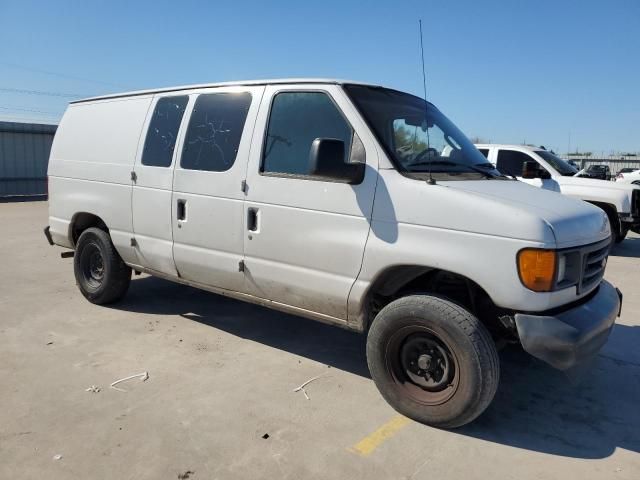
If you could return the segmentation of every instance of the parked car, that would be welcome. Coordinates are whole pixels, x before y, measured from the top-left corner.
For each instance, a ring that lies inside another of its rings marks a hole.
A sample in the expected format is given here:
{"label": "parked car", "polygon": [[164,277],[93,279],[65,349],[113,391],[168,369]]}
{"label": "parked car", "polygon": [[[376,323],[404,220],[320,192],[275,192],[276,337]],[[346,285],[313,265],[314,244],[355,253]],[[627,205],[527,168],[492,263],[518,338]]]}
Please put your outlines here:
{"label": "parked car", "polygon": [[386,400],[402,414],[431,425],[453,428],[472,421],[489,405],[497,388],[500,369],[495,340],[519,341],[528,353],[563,371],[592,358],[605,343],[621,307],[621,293],[603,278],[612,234],[605,214],[591,205],[526,185],[501,175],[436,107],[413,95],[377,86],[330,80],[305,79],[245,82],[170,88],[99,97],[71,103],[64,114],[53,143],[49,166],[49,225],[44,231],[50,242],[73,250],[75,278],[81,293],[93,304],[110,304],[123,298],[129,286],[132,270],[368,334],[367,359],[372,378]]}
{"label": "parked car", "polygon": [[521,145],[489,144],[475,144],[485,157],[502,172],[512,174],[522,181],[541,188],[557,192],[589,202],[603,209],[608,216],[613,234],[611,239],[617,243],[623,241],[629,230],[640,232],[640,190],[634,185],[626,185],[576,176],[576,169],[549,151],[536,147]]}
{"label": "parked car", "polygon": [[608,165],[591,165],[586,168],[578,172],[575,176],[580,177],[596,179],[601,180],[611,180],[611,174],[610,169]]}
{"label": "parked car", "polygon": [[624,168],[617,175],[615,181],[621,183],[628,183],[640,186],[640,169]]}

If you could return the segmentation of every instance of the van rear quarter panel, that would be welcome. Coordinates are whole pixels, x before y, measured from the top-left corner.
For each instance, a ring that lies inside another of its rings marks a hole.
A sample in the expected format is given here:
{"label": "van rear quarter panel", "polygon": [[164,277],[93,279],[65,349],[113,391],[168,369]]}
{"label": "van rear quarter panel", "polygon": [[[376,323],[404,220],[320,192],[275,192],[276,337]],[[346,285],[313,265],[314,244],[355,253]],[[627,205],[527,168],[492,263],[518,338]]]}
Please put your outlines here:
{"label": "van rear quarter panel", "polygon": [[69,226],[74,216],[81,212],[91,213],[101,218],[108,227],[115,247],[126,262],[135,262],[135,250],[129,245],[132,229],[131,202],[131,175],[144,122],[152,99],[151,95],[120,99],[71,104],[64,115],[53,142],[49,165],[49,222],[53,239],[58,244],[71,247],[72,243]]}

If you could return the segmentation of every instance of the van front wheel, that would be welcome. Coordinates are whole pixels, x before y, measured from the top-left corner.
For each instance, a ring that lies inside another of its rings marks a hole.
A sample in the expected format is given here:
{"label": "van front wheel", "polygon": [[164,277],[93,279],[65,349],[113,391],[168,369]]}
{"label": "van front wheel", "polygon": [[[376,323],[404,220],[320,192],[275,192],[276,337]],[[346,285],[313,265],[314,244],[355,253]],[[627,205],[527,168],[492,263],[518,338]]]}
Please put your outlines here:
{"label": "van front wheel", "polygon": [[123,261],[115,249],[107,232],[97,228],[89,228],[82,233],[77,242],[74,257],[74,272],[77,284],[81,292],[91,303],[103,305],[115,302],[121,299],[126,293],[130,284],[131,270]]}
{"label": "van front wheel", "polygon": [[474,315],[455,303],[438,297],[423,295],[412,295],[397,300],[384,307],[376,317],[369,331],[367,341],[367,361],[372,378],[382,395],[392,407],[400,413],[421,423],[443,428],[455,428],[470,422],[482,413],[493,400],[499,381],[499,359],[495,345],[489,333]]}

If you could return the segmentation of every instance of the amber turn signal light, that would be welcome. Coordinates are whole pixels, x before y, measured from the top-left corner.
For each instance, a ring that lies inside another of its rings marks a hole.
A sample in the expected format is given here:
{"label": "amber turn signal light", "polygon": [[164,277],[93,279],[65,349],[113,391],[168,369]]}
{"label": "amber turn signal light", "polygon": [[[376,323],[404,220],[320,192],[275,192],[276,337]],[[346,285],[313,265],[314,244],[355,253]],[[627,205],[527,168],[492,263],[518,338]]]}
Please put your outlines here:
{"label": "amber turn signal light", "polygon": [[551,291],[554,283],[556,270],[557,256],[556,252],[551,250],[527,248],[520,251],[517,259],[519,276],[522,283],[528,288],[537,292],[546,292]]}

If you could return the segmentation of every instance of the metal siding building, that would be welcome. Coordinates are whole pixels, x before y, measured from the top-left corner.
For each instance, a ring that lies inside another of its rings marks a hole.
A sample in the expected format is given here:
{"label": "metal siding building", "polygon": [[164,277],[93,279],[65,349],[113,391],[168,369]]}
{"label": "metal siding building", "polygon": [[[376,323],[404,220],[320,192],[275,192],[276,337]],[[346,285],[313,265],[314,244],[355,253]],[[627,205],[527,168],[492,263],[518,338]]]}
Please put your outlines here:
{"label": "metal siding building", "polygon": [[46,196],[47,184],[46,178],[49,155],[54,135],[57,129],[57,125],[25,123],[0,122],[0,198],[23,196]]}

